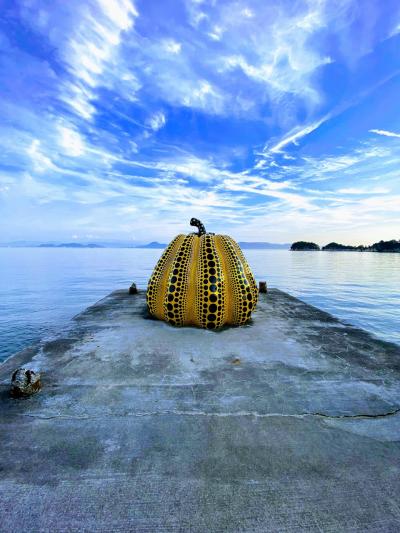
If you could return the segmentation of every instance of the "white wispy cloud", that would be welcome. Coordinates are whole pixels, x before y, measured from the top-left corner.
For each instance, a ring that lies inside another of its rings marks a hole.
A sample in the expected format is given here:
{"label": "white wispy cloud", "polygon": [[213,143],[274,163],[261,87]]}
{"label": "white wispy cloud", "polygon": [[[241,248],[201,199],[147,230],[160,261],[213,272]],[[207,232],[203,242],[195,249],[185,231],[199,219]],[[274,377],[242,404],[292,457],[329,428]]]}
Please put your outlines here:
{"label": "white wispy cloud", "polygon": [[[282,96],[290,94],[303,101],[308,109],[316,105],[321,99],[319,90],[312,77],[317,69],[333,61],[317,47],[311,45],[312,37],[328,25],[333,15],[327,8],[325,0],[314,2],[303,2],[301,10],[293,10],[291,14],[278,8],[274,10],[266,3],[257,2],[251,9],[240,4],[222,6],[219,12],[219,25],[224,28],[224,43],[227,42],[233,53],[223,55],[219,60],[221,72],[241,69],[244,74],[253,80],[266,86],[269,99],[273,106],[279,106]],[[290,122],[289,115],[284,119]],[[242,51],[238,55],[237,50]]]}
{"label": "white wispy cloud", "polygon": [[32,161],[33,167],[35,171],[40,173],[45,171],[49,169],[54,169],[54,164],[50,157],[41,149],[41,141],[38,139],[34,139],[30,144],[26,150]]}
{"label": "white wispy cloud", "polygon": [[189,93],[189,90],[183,97],[182,102],[185,106],[192,107],[197,107],[207,109],[208,105],[212,108],[216,109],[222,104],[223,98],[220,92],[207,81],[205,80],[200,80],[192,89]]}
{"label": "white wispy cloud", "polygon": [[338,190],[337,192],[341,194],[358,195],[369,195],[382,194],[386,194],[390,193],[390,189],[386,188],[372,188],[368,189],[362,188],[351,187],[349,188],[343,188]]}
{"label": "white wispy cloud", "polygon": [[246,8],[242,9],[241,14],[245,17],[249,18],[253,18],[255,16],[253,11],[248,7],[244,7]]}
{"label": "white wispy cloud", "polygon": [[57,129],[58,129],[59,137],[58,142],[66,154],[67,155],[73,157],[77,157],[81,155],[85,152],[85,144],[80,135],[78,131],[63,125],[59,125]]}
{"label": "white wispy cloud", "polygon": [[337,156],[315,157],[306,156],[302,158],[303,164],[302,166],[293,165],[292,170],[296,172],[300,180],[308,180],[311,182],[317,182],[335,179],[342,176],[370,175],[371,172],[376,171],[383,173],[386,165],[391,162],[392,154],[390,149],[378,146],[372,146],[365,143],[360,147],[355,148],[347,153],[343,153]]}
{"label": "white wispy cloud", "polygon": [[400,138],[400,133],[397,133],[385,130],[375,129],[370,129],[369,132],[374,133],[381,136],[392,137]]}
{"label": "white wispy cloud", "polygon": [[396,23],[394,26],[393,30],[389,33],[389,37],[392,37],[400,33],[400,23]]}
{"label": "white wispy cloud", "polygon": [[224,180],[222,186],[226,190],[235,191],[263,197],[268,197],[272,200],[277,199],[281,202],[279,205],[284,205],[291,208],[312,210],[317,207],[313,204],[311,198],[301,194],[290,192],[286,189],[292,188],[289,183],[278,183],[270,180],[249,176],[240,176],[236,175]]}
{"label": "white wispy cloud", "polygon": [[[137,84],[168,103],[201,110],[207,113],[227,116],[257,114],[265,103],[270,105],[274,119],[286,127],[293,127],[296,122],[295,104],[299,100],[307,117],[321,100],[320,90],[315,81],[315,71],[331,61],[313,41],[320,31],[328,26],[332,17],[339,16],[326,7],[326,2],[321,0],[314,2],[305,1],[289,12],[278,5],[274,9],[266,3],[261,1],[226,3],[184,1],[192,27],[183,25],[178,32],[161,22],[162,37],[147,35],[143,37],[129,28],[123,31],[130,34],[128,47],[113,45],[122,50],[118,63],[129,67],[137,79]],[[254,83],[252,94],[248,96],[248,83]],[[104,59],[107,70],[112,61]],[[98,83],[104,76],[97,74]],[[248,79],[238,75],[240,70]],[[90,103],[92,99],[81,97]]]}
{"label": "white wispy cloud", "polygon": [[115,27],[121,30],[126,30],[130,28],[132,24],[132,17],[138,17],[138,12],[135,6],[131,0],[97,0],[100,7],[110,20],[114,23]]}
{"label": "white wispy cloud", "polygon": [[130,140],[129,145],[131,149],[132,153],[138,153],[139,149],[138,145],[135,141],[131,141]]}
{"label": "white wispy cloud", "polygon": [[181,52],[182,44],[178,42],[173,39],[167,39],[163,41],[162,45],[165,50],[169,53],[174,54],[178,54]]}
{"label": "white wispy cloud", "polygon": [[[110,79],[106,75],[106,69],[112,62],[121,42],[123,32],[131,29],[138,13],[133,3],[129,0],[96,0],[97,7],[93,6],[92,10],[82,5],[78,9],[76,27],[61,46],[61,52],[73,76],[72,80],[65,82],[61,96],[64,101],[83,117],[87,119],[91,117],[95,110],[92,102],[96,97],[95,89],[102,84],[106,85],[110,83]],[[121,77],[121,71],[117,74]]]}
{"label": "white wispy cloud", "polygon": [[154,113],[151,117],[150,116],[146,122],[149,127],[154,131],[157,131],[166,125],[166,117],[164,113],[162,112],[156,112],[158,113]]}
{"label": "white wispy cloud", "polygon": [[285,147],[291,144],[296,144],[297,141],[311,133],[317,129],[325,122],[330,118],[330,115],[326,115],[326,116],[306,126],[297,126],[282,139],[272,146],[270,148],[268,143],[264,148],[265,152],[277,153],[282,151]]}
{"label": "white wispy cloud", "polygon": [[214,25],[211,30],[207,34],[212,40],[216,41],[220,41],[223,35],[224,31],[224,30],[221,26],[217,25]]}

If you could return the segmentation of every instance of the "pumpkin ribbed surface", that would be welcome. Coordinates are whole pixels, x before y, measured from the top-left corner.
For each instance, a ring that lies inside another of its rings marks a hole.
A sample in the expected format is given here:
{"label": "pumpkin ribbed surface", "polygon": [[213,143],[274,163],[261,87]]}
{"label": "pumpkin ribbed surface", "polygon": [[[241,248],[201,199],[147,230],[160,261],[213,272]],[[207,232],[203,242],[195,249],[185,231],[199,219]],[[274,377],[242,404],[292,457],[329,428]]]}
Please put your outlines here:
{"label": "pumpkin ribbed surface", "polygon": [[192,325],[210,329],[215,329],[227,324],[236,325],[244,324],[249,318],[257,303],[258,292],[254,278],[239,245],[229,236],[204,233],[199,236],[197,234],[179,235],[170,243],[159,260],[149,281],[147,292],[147,302],[150,313],[157,318],[179,326]]}

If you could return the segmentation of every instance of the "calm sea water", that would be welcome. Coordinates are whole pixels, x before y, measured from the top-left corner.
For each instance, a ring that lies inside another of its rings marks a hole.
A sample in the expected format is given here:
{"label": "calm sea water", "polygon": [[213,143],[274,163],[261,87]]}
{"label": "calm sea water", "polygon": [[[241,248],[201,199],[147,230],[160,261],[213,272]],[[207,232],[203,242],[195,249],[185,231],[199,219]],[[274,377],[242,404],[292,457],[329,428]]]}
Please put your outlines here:
{"label": "calm sea water", "polygon": [[[67,326],[69,319],[113,290],[128,287],[133,280],[141,288],[145,288],[154,266],[162,251],[142,249],[76,249],[0,248],[0,360],[5,358],[41,338],[51,336]],[[246,256],[252,268],[257,280],[267,280],[269,286],[281,289],[350,323],[368,330],[378,337],[400,344],[400,254],[387,254],[340,252],[293,252],[277,250],[245,250]]]}

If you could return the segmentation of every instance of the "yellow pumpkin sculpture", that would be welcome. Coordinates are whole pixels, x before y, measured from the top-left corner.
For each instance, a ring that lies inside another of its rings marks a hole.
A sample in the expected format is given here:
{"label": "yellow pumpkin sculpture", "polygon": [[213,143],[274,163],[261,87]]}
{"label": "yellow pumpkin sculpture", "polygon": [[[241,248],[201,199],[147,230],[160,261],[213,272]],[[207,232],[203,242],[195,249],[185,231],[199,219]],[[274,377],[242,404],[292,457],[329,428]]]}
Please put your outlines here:
{"label": "yellow pumpkin sculpture", "polygon": [[179,326],[191,325],[211,329],[219,328],[224,325],[242,325],[248,320],[257,303],[258,293],[254,277],[238,244],[229,236],[207,233],[203,225],[199,220],[192,218],[190,224],[198,228],[198,233],[177,236],[167,247],[158,262],[149,281],[147,292],[147,302],[150,313],[157,318]]}

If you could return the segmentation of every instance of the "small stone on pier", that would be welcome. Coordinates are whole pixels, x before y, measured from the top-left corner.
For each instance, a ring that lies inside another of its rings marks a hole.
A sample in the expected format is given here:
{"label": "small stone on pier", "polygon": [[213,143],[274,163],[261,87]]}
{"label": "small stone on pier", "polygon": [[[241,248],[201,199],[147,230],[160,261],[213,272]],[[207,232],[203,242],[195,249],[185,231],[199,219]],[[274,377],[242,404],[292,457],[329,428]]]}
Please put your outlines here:
{"label": "small stone on pier", "polygon": [[259,284],[259,292],[262,293],[267,293],[267,282],[265,281],[260,281]]}
{"label": "small stone on pier", "polygon": [[132,283],[132,284],[129,289],[129,294],[137,294],[138,292],[137,287],[135,283]]}
{"label": "small stone on pier", "polygon": [[23,368],[18,368],[13,372],[11,380],[11,396],[16,397],[28,396],[38,392],[41,388],[40,373],[29,369]]}

